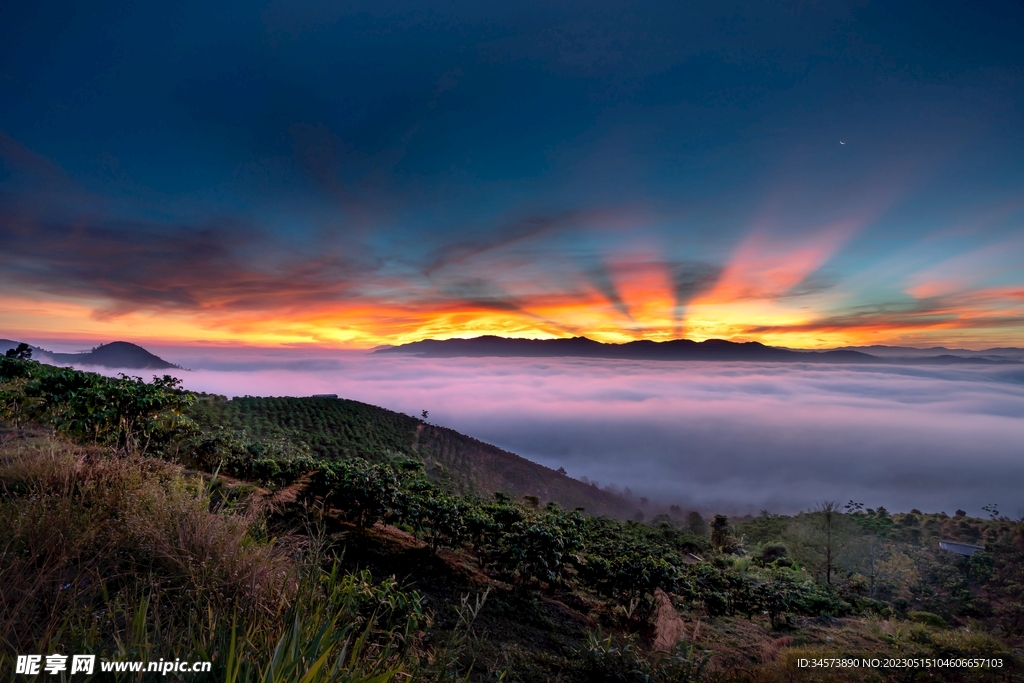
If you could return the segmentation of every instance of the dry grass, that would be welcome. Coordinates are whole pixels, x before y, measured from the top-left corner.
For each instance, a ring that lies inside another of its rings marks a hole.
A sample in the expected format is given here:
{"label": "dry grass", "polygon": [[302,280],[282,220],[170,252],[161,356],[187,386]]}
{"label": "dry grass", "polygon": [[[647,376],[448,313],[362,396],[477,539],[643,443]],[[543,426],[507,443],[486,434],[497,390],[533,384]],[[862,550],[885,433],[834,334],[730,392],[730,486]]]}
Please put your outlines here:
{"label": "dry grass", "polygon": [[419,633],[429,621],[418,594],[404,591],[393,578],[375,582],[368,572],[344,573],[317,533],[286,543],[267,537],[264,520],[269,494],[239,482],[217,482],[162,461],[141,457],[123,457],[46,437],[14,438],[0,444],[0,670],[6,670],[13,655],[26,652],[92,652],[109,659],[152,661],[177,657],[214,661],[214,675],[228,681],[261,680],[267,683],[385,682],[415,670],[422,680],[449,680],[446,668],[430,668],[432,659],[457,660],[466,644],[456,638],[425,656]]}
{"label": "dry grass", "polygon": [[197,490],[195,483],[176,478],[160,486],[142,487],[123,516],[126,537],[159,566],[160,572],[174,582],[223,605],[247,611],[256,610],[272,614],[279,613],[294,591],[293,564],[279,547],[253,539],[253,526],[257,524],[246,515],[211,512],[208,499]]}
{"label": "dry grass", "polygon": [[117,457],[50,438],[13,439],[0,446],[0,593],[0,641],[9,649],[23,651],[70,637],[87,640],[103,632],[116,640],[125,638],[130,614],[137,609],[151,610],[165,631],[175,625],[190,628],[195,613],[278,615],[296,589],[292,563],[282,547],[258,539],[258,521],[248,515],[213,509],[203,479],[186,478],[178,467],[151,458]]}
{"label": "dry grass", "polygon": [[776,660],[783,649],[793,644],[794,638],[790,636],[785,636],[769,641],[767,641],[761,645],[761,660],[763,664],[768,664]]}

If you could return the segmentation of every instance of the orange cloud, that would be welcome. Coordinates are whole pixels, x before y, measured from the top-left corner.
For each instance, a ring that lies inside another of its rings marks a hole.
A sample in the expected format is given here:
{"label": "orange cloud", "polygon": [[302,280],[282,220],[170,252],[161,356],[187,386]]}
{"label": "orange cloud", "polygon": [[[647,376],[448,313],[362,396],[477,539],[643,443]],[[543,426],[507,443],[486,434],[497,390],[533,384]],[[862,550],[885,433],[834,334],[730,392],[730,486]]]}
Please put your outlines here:
{"label": "orange cloud", "polygon": [[852,235],[858,224],[851,222],[841,222],[833,225],[803,240],[797,245],[771,238],[764,233],[753,233],[739,245],[715,287],[701,299],[701,303],[713,303],[732,302],[748,299],[772,299],[785,295],[823,265]]}
{"label": "orange cloud", "polygon": [[763,233],[753,233],[738,246],[715,286],[688,304],[684,325],[687,336],[694,339],[731,338],[744,335],[744,330],[757,326],[794,326],[809,321],[815,314],[803,305],[797,306],[783,300],[828,261],[849,238],[859,223],[841,221],[804,239],[796,245],[773,239]]}
{"label": "orange cloud", "polygon": [[[585,335],[601,341],[667,340],[683,334],[690,338],[752,339],[775,345],[811,348],[870,343],[947,343],[953,339],[976,345],[1019,344],[1024,321],[1024,291],[1019,287],[972,287],[971,273],[985,273],[992,254],[968,256],[919,271],[904,291],[915,300],[898,298],[894,305],[859,308],[850,303],[857,292],[815,289],[814,276],[849,238],[858,223],[838,223],[798,240],[785,241],[761,231],[742,240],[723,269],[699,262],[671,262],[650,246],[573,260],[551,250],[532,250],[527,242],[536,236],[531,225],[500,243],[466,250],[429,273],[390,271],[329,256],[304,260],[294,254],[270,263],[246,262],[233,252],[233,233],[189,232],[172,245],[161,237],[126,245],[100,229],[53,235],[41,240],[5,238],[22,256],[6,256],[8,278],[0,297],[1,336],[87,338],[284,345],[305,344],[361,348],[433,338],[467,337],[487,334],[539,338]],[[22,263],[46,263],[29,270]]]}
{"label": "orange cloud", "polygon": [[831,341],[830,345],[902,344],[915,346],[960,345],[975,348],[998,346],[1020,346],[1024,321],[1024,287],[994,287],[956,293],[923,301],[887,306],[865,306],[844,314],[823,316],[799,324],[754,326],[746,329],[747,333],[758,338],[809,338]]}

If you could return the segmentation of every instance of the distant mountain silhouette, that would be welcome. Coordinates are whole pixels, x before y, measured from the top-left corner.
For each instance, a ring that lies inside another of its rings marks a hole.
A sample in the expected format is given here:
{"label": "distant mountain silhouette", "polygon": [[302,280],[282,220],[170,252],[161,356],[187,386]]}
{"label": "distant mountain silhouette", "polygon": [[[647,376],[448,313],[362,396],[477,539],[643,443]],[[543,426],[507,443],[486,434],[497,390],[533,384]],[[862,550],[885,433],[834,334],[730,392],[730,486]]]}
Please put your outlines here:
{"label": "distant mountain silhouette", "polygon": [[879,345],[857,347],[841,347],[842,350],[853,350],[881,357],[900,358],[910,358],[952,356],[956,356],[964,358],[977,358],[998,360],[1003,359],[1024,359],[1024,349],[1011,347],[999,347],[980,350],[974,350],[959,348],[952,349],[944,347],[921,348]]}
{"label": "distant mountain silhouette", "polygon": [[[36,360],[62,365],[91,365],[112,368],[135,369],[181,369],[180,366],[170,363],[151,353],[140,346],[127,342],[119,341],[98,346],[87,352],[75,353],[57,353],[38,347],[32,346],[32,357]],[[4,353],[10,348],[17,348],[18,342],[0,338],[0,353]]]}
{"label": "distant mountain silhouette", "polygon": [[959,356],[947,353],[931,356],[885,358],[851,349],[841,349],[821,351],[805,351],[772,347],[756,342],[733,342],[715,339],[698,342],[690,340],[677,340],[658,342],[644,340],[618,344],[606,344],[583,337],[543,340],[483,336],[469,339],[427,340],[374,350],[374,354],[409,354],[433,358],[460,357],[573,357],[636,360],[674,360],[739,361],[863,364],[878,363],[947,364],[969,363],[974,364],[1017,363],[1017,360]]}

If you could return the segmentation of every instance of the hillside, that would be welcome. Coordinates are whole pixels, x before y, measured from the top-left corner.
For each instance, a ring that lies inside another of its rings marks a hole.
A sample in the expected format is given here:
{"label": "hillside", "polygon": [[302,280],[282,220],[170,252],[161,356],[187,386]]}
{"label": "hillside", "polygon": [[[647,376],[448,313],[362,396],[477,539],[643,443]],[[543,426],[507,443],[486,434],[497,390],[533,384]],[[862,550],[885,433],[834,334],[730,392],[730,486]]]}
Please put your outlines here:
{"label": "hillside", "polygon": [[[128,342],[117,341],[95,347],[89,351],[76,353],[62,353],[50,351],[36,346],[31,346],[33,358],[59,365],[87,365],[111,368],[143,370],[182,369],[178,366],[151,353],[142,347]],[[18,346],[18,342],[0,338],[0,354]]]}
{"label": "hillside", "polygon": [[274,398],[244,397],[227,400],[217,397],[208,397],[192,408],[192,416],[206,429],[218,427],[234,430],[245,430],[259,439],[286,439],[307,444],[315,455],[325,458],[363,457],[376,462],[387,462],[399,457],[409,457],[422,461],[429,476],[457,493],[471,493],[489,497],[497,490],[518,499],[525,495],[535,495],[544,503],[554,501],[569,509],[583,507],[588,513],[622,518],[634,516],[636,508],[623,498],[453,430],[430,424],[403,414],[352,400],[316,397],[302,398]]}
{"label": "hillside", "polygon": [[374,350],[375,354],[403,354],[431,358],[474,357],[588,358],[603,359],[671,361],[729,361],[858,364],[884,364],[891,363],[924,365],[1016,363],[1021,361],[1008,357],[983,357],[979,355],[965,356],[946,353],[893,357],[880,357],[860,350],[842,349],[811,351],[772,347],[756,342],[737,342],[715,339],[698,342],[684,339],[659,342],[643,340],[618,344],[597,342],[584,337],[560,339],[527,339],[483,336],[467,339],[425,340]]}

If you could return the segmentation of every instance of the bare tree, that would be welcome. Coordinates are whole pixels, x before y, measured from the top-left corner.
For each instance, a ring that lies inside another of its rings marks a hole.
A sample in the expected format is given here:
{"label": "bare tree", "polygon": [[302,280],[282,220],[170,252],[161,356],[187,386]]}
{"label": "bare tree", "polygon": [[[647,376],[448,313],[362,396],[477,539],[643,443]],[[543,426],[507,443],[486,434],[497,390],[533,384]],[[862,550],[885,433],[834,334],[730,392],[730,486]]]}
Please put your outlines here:
{"label": "bare tree", "polygon": [[841,512],[841,505],[835,501],[822,501],[810,512],[799,516],[795,524],[791,527],[792,543],[805,564],[816,565],[824,576],[827,584],[831,584],[832,580],[845,556],[845,552],[850,538],[848,518]]}
{"label": "bare tree", "polygon": [[841,546],[838,525],[837,521],[841,514],[839,504],[834,501],[823,501],[815,508],[821,518],[821,528],[824,535],[824,542],[822,550],[825,562],[826,583],[831,584],[832,575]]}
{"label": "bare tree", "polygon": [[869,598],[875,599],[879,577],[880,548],[878,538],[872,534],[867,538],[867,546],[865,550],[864,571],[865,575],[869,582]]}

